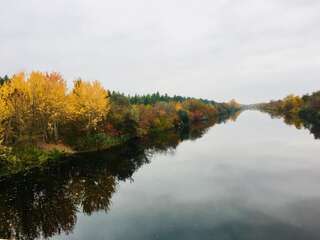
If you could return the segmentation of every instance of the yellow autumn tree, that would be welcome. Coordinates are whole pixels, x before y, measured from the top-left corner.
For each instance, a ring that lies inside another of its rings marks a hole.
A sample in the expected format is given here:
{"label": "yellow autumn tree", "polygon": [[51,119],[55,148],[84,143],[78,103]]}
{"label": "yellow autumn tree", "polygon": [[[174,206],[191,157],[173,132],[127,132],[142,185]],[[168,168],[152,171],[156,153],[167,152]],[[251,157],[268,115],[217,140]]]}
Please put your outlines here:
{"label": "yellow autumn tree", "polygon": [[8,81],[1,86],[0,91],[1,100],[0,101],[0,107],[1,111],[0,116],[2,136],[7,143],[9,141],[14,142],[18,141],[21,137],[29,136],[29,139],[40,136],[46,141],[53,137],[57,140],[58,134],[58,122],[61,122],[64,118],[66,111],[66,83],[59,74],[55,73],[50,74],[38,72],[32,72],[27,79],[26,74],[22,73],[15,75]]}
{"label": "yellow autumn tree", "polygon": [[37,130],[39,131],[45,141],[54,138],[56,141],[58,138],[58,127],[59,123],[63,122],[66,112],[66,102],[67,98],[66,93],[67,89],[65,80],[61,76],[60,74],[54,72],[49,74],[47,73],[36,72],[32,72],[28,80],[28,91],[30,99],[31,120],[33,124],[33,132]]}
{"label": "yellow autumn tree", "polygon": [[4,123],[8,118],[10,113],[6,103],[5,98],[4,100],[1,93],[2,91],[1,86],[0,88],[0,144],[4,141],[4,137],[5,131]]}
{"label": "yellow autumn tree", "polygon": [[84,130],[88,131],[95,130],[100,122],[105,118],[110,109],[110,104],[108,92],[106,91],[98,81],[91,82],[87,82],[82,80],[78,80],[74,82],[74,87],[69,97],[68,108],[69,106],[69,114],[72,120],[76,121],[83,124]]}
{"label": "yellow autumn tree", "polygon": [[290,114],[298,114],[298,113],[300,109],[303,104],[303,100],[298,96],[292,95],[288,95],[283,101],[281,107],[283,112]]}
{"label": "yellow autumn tree", "polygon": [[176,102],[175,105],[175,109],[177,112],[181,110],[183,109],[181,108],[183,108],[181,103],[180,102]]}
{"label": "yellow autumn tree", "polygon": [[28,131],[29,123],[29,108],[28,108],[30,101],[29,102],[28,89],[27,83],[24,72],[19,74],[15,75],[7,82],[2,85],[0,89],[0,99],[1,97],[0,106],[0,116],[1,128],[2,136],[5,142],[16,141],[23,135]]}

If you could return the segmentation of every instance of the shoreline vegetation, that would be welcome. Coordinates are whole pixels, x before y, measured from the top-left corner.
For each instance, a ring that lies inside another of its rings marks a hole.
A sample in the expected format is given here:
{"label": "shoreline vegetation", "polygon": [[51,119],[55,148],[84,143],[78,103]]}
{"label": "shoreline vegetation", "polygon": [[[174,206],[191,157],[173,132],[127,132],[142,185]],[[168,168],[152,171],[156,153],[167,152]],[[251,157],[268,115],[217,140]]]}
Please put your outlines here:
{"label": "shoreline vegetation", "polygon": [[294,125],[297,129],[301,129],[303,127],[309,130],[311,134],[316,138],[314,139],[320,139],[320,91],[318,91],[311,94],[311,95],[307,94],[302,96],[289,95],[285,98],[280,100],[272,101],[268,103],[264,103],[256,105],[255,107],[263,112],[270,114],[272,118],[283,118],[285,123],[289,125]]}
{"label": "shoreline vegetation", "polygon": [[128,96],[117,92],[106,90],[99,81],[89,82],[81,79],[75,80],[72,90],[67,89],[66,82],[59,73],[30,72],[30,74],[19,73],[9,77],[0,78],[0,175],[6,173],[15,173],[61,159],[67,155],[83,152],[105,150],[125,143],[133,139],[143,139],[149,136],[157,135],[166,131],[187,132],[192,126],[205,122],[213,125],[228,118],[240,110],[241,106],[234,99],[227,103],[219,103],[214,101],[187,97],[162,95],[158,93],[143,95]]}

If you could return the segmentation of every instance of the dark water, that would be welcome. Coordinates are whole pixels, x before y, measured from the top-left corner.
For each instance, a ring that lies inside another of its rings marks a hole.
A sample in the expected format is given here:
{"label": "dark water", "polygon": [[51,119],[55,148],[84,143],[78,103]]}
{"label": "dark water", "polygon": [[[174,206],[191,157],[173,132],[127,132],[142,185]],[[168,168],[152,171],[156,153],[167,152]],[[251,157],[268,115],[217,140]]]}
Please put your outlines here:
{"label": "dark water", "polygon": [[248,239],[279,239],[283,240],[302,239],[320,239],[320,141],[315,139],[306,129],[298,130],[279,119],[272,119],[265,113],[246,111],[234,122],[230,121],[224,124],[215,125],[207,131],[201,128],[193,130],[190,134],[179,135],[170,133],[145,142],[134,142],[110,152],[77,156],[63,164],[43,170],[35,170],[27,174],[2,179],[0,183],[0,238],[14,236],[20,239],[31,239],[49,237],[53,239],[106,239],[110,240],[123,239],[139,240],[144,239],[217,239],[221,240]]}

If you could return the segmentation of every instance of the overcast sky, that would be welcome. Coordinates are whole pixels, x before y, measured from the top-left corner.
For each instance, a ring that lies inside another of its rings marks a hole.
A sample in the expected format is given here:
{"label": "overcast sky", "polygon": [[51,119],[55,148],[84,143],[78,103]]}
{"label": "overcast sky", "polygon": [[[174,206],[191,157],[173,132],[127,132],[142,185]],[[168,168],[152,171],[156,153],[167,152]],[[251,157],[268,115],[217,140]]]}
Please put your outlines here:
{"label": "overcast sky", "polygon": [[224,101],[234,98],[243,103],[257,102],[282,97],[290,93],[301,94],[320,89],[320,0],[157,0],[124,0],[114,1],[92,0],[9,0],[1,2],[0,17],[0,75],[11,74],[21,71],[59,71],[71,83],[73,79],[80,77],[89,80],[100,80],[106,88],[131,94],[136,93],[149,93],[158,91],[172,95],[177,94]]}

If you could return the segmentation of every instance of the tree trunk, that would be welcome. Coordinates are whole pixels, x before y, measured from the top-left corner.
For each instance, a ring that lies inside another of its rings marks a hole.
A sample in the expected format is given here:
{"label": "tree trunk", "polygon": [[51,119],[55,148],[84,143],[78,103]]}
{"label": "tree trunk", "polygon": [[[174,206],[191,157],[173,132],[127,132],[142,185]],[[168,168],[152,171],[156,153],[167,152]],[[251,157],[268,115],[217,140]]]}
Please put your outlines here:
{"label": "tree trunk", "polygon": [[53,128],[54,132],[54,140],[57,142],[59,138],[58,129],[57,122],[55,122],[54,125],[54,130]]}

